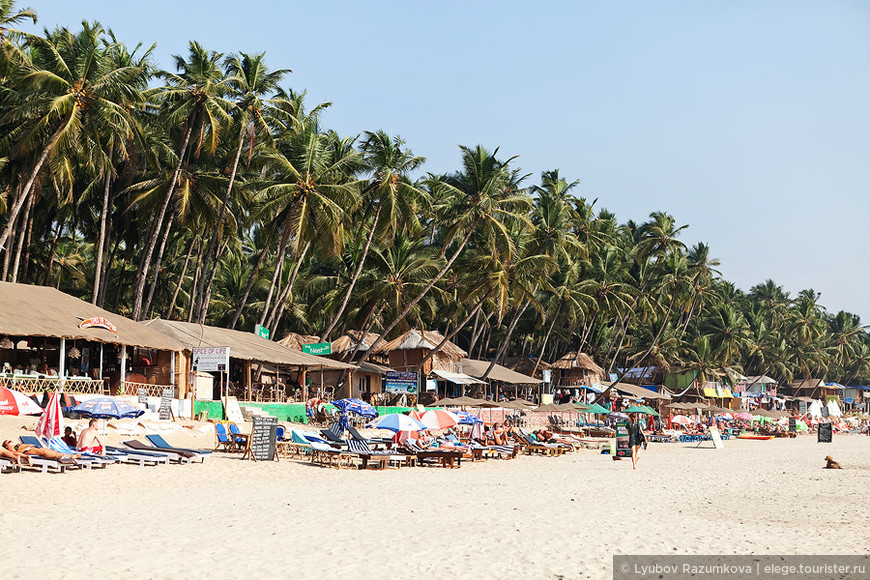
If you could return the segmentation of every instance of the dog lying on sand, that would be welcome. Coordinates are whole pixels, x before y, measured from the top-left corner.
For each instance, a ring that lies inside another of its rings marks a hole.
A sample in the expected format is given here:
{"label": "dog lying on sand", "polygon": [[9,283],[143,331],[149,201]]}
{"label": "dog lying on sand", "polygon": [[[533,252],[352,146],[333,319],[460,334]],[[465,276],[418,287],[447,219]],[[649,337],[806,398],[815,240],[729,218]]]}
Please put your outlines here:
{"label": "dog lying on sand", "polygon": [[831,456],[827,456],[825,457],[826,463],[825,469],[842,469],[842,468],[839,463],[833,460]]}

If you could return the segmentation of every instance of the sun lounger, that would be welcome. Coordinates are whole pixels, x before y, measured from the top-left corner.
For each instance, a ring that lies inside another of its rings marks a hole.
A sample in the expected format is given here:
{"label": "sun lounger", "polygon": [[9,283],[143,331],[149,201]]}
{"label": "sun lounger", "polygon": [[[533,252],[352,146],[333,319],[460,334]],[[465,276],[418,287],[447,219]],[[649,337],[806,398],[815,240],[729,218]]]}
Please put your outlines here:
{"label": "sun lounger", "polygon": [[0,474],[2,474],[4,469],[8,469],[12,471],[20,471],[20,466],[16,463],[10,460],[4,458],[0,458]]}
{"label": "sun lounger", "polygon": [[372,450],[364,439],[359,439],[353,438],[348,441],[348,448],[349,452],[360,457],[362,461],[361,468],[366,469],[368,465],[369,461],[377,462],[381,469],[385,468],[389,462],[395,462],[399,464],[408,464],[408,457],[410,456],[395,453],[390,451],[384,451]]}
{"label": "sun lounger", "polygon": [[366,440],[370,446],[377,445],[384,445],[388,448],[392,447],[393,442],[392,438],[374,437],[365,438],[356,428],[352,426],[348,426],[347,430],[351,437],[362,440]]}
{"label": "sun lounger", "polygon": [[320,430],[320,433],[328,444],[334,447],[343,448],[348,448],[348,443],[340,434],[340,428],[338,427],[338,423],[331,423],[327,429]]}
{"label": "sun lounger", "polygon": [[203,457],[187,451],[172,449],[158,449],[154,447],[137,440],[127,440],[122,443],[125,447],[138,451],[143,451],[151,453],[159,453],[167,456],[181,463],[191,463],[194,459]]}
{"label": "sun lounger", "polygon": [[[60,473],[64,473],[67,467],[77,467],[76,462],[72,459],[65,460],[51,459],[39,456],[27,455],[28,465],[21,467],[31,467],[40,469],[42,473],[47,473],[51,468]],[[19,437],[22,443],[34,445],[38,447],[42,446],[35,437]],[[29,441],[24,441],[25,438],[36,441],[34,444]]]}
{"label": "sun lounger", "polygon": [[297,452],[308,454],[312,463],[318,463],[322,465],[326,465],[338,467],[342,467],[342,459],[346,460],[346,465],[349,465],[351,456],[344,452],[331,446],[324,440],[312,433],[308,432],[299,432],[293,431],[292,438]]}
{"label": "sun lounger", "polygon": [[111,456],[116,458],[121,462],[137,463],[143,467],[150,464],[154,465],[163,464],[168,464],[171,458],[165,454],[137,451],[129,448],[125,449],[110,446],[106,446],[106,450]]}
{"label": "sun lounger", "polygon": [[399,450],[415,455],[420,464],[425,464],[427,459],[435,459],[443,468],[461,467],[461,460],[463,453],[459,451],[455,451],[434,449],[425,449],[421,447],[414,440],[407,440]]}
{"label": "sun lounger", "polygon": [[76,459],[77,464],[88,469],[96,467],[103,468],[110,464],[117,463],[117,459],[107,456],[81,452],[71,449],[58,435],[44,442],[47,447],[61,453],[73,455],[80,454],[80,458]]}
{"label": "sun lounger", "polygon": [[206,456],[211,455],[212,451],[206,450],[199,450],[184,448],[174,447],[164,440],[162,436],[158,434],[148,435],[146,437],[153,445],[159,449],[178,449],[191,452],[199,455]]}
{"label": "sun lounger", "polygon": [[530,455],[534,453],[537,453],[545,455],[556,455],[561,454],[560,448],[550,447],[532,440],[528,437],[522,434],[514,434],[514,439],[520,446],[523,451]]}

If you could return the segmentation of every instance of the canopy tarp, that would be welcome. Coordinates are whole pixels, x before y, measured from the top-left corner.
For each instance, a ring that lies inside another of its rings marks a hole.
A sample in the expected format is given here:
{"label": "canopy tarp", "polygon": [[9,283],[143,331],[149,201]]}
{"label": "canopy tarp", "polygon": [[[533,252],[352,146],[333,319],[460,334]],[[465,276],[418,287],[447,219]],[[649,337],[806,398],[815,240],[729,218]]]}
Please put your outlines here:
{"label": "canopy tarp", "polygon": [[356,369],[356,366],[326,358],[312,355],[286,347],[276,342],[270,341],[252,333],[184,322],[155,319],[145,323],[148,327],[180,342],[186,350],[203,347],[230,347],[230,358],[300,367],[322,367],[326,369]]}
{"label": "canopy tarp", "polygon": [[[509,384],[539,384],[544,381],[520,373],[498,364],[494,364],[487,377],[489,379]],[[476,359],[463,358],[461,362],[463,373],[476,378],[482,378],[490,366],[490,362]]]}
{"label": "canopy tarp", "polygon": [[485,382],[463,373],[457,373],[440,369],[434,369],[430,373],[455,384],[485,384]]}
{"label": "canopy tarp", "polygon": [[[11,336],[40,337],[75,339],[142,347],[162,350],[181,351],[183,346],[178,340],[120,315],[107,311],[50,287],[0,282],[0,334]],[[99,327],[79,328],[80,323],[91,318],[103,318],[115,327],[116,332]]]}
{"label": "canopy tarp", "polygon": [[620,382],[612,385],[612,388],[620,392],[636,397],[652,400],[668,400],[672,398],[668,393],[658,393],[640,386]]}

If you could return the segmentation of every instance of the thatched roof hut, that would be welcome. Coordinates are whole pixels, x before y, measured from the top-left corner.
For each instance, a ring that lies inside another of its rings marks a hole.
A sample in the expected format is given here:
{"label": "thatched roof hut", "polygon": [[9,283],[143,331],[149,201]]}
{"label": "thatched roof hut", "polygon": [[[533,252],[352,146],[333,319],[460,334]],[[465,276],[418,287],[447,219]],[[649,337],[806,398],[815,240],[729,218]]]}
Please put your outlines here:
{"label": "thatched roof hut", "polygon": [[[418,370],[418,367],[431,350],[435,349],[445,338],[436,331],[422,331],[414,329],[410,329],[396,338],[378,347],[375,352],[388,354],[389,358],[389,366],[398,370]],[[427,374],[434,369],[440,369],[455,372],[461,372],[461,360],[467,353],[448,340],[441,349],[430,358],[421,370]]]}
{"label": "thatched roof hut", "polygon": [[303,350],[303,345],[308,344],[313,344],[319,342],[318,336],[308,335],[303,335],[295,333],[289,333],[283,338],[277,342],[277,343],[289,348],[297,350]]}
{"label": "thatched roof hut", "polygon": [[376,341],[379,335],[371,332],[365,333],[355,330],[350,330],[344,335],[332,342],[332,350],[333,354],[338,354],[346,351],[355,349],[360,352],[364,352],[368,350],[372,344]]}
{"label": "thatched roof hut", "polygon": [[598,376],[603,380],[607,377],[605,370],[594,362],[590,356],[584,353],[571,351],[550,365],[551,369],[581,369]]}

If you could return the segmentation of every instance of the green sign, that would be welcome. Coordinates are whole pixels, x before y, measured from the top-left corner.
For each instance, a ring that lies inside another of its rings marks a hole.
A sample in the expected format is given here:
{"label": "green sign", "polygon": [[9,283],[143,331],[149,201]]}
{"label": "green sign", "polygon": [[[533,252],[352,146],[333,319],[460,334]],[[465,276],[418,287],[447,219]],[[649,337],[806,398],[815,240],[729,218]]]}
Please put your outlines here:
{"label": "green sign", "polygon": [[303,345],[303,352],[314,355],[325,355],[332,354],[332,348],[330,342],[326,342],[322,343],[318,343],[308,344]]}
{"label": "green sign", "polygon": [[255,327],[255,333],[259,336],[266,339],[270,339],[270,330],[263,326],[258,323]]}

